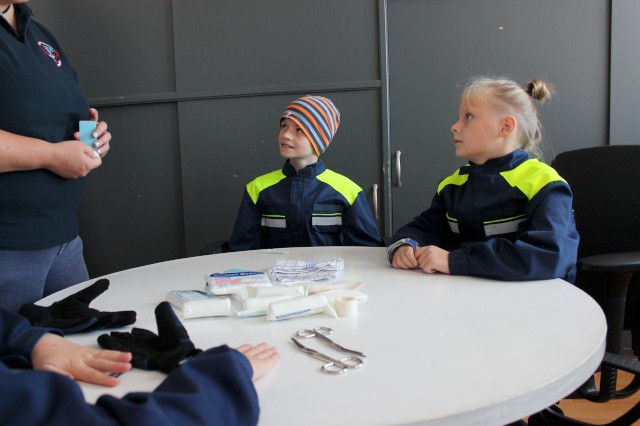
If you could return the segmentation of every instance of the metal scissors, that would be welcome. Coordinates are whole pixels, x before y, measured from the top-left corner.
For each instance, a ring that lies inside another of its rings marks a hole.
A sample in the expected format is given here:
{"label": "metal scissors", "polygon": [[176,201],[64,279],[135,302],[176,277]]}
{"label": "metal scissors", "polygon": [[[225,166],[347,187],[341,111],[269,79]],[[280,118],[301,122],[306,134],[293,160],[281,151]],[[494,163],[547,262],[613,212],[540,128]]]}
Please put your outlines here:
{"label": "metal scissors", "polygon": [[353,354],[358,356],[365,357],[364,353],[357,351],[348,349],[336,343],[327,337],[326,336],[333,333],[333,329],[326,327],[317,327],[312,330],[306,329],[297,331],[296,335],[300,338],[311,338],[315,337],[327,344],[331,347],[340,351],[347,353]]}
{"label": "metal scissors", "polygon": [[358,358],[351,356],[338,360],[332,358],[315,350],[302,345],[299,341],[292,337],[291,339],[298,347],[302,351],[316,358],[328,362],[321,367],[321,371],[328,374],[343,374],[348,369],[356,369],[362,366],[363,362]]}

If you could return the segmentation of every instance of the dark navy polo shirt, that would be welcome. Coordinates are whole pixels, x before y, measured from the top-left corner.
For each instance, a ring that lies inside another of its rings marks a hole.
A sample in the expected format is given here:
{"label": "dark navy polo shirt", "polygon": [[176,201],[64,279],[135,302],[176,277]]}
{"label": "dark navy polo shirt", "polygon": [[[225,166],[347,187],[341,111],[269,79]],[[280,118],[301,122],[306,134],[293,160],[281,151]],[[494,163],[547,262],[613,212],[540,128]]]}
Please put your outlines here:
{"label": "dark navy polo shirt", "polygon": [[[53,34],[33,19],[31,9],[24,4],[14,4],[18,26],[17,33],[4,18],[0,18],[0,129],[11,133],[40,139],[53,143],[73,139],[73,133],[78,130],[78,121],[88,119],[88,102],[78,83],[76,74]],[[50,247],[70,241],[78,235],[77,209],[84,189],[84,179],[65,179],[47,170],[40,170],[0,173],[0,249],[38,249]]]}

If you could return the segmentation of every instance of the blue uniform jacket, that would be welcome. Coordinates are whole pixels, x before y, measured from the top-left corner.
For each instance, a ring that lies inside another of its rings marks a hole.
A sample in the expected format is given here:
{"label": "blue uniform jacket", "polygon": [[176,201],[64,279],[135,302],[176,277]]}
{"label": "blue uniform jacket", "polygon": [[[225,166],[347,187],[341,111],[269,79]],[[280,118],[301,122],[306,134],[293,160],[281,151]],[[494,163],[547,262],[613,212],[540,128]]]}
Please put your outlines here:
{"label": "blue uniform jacket", "polygon": [[249,362],[241,353],[224,346],[205,351],[174,370],[160,386],[150,393],[130,393],[121,398],[106,395],[99,398],[94,406],[86,403],[80,387],[72,380],[56,373],[45,371],[30,371],[12,372],[5,363],[16,366],[15,360],[29,360],[34,345],[46,330],[33,327],[23,318],[0,308],[0,388],[0,423],[10,425],[156,425],[257,425],[259,411],[258,400],[252,381],[253,372]]}
{"label": "blue uniform jacket", "polygon": [[524,150],[517,150],[506,156],[491,160],[482,165],[468,164],[440,182],[430,207],[411,222],[397,231],[393,241],[408,238],[416,240],[420,246],[435,245],[450,251],[449,264],[451,275],[474,275],[503,280],[529,280],[561,278],[574,283],[579,239],[575,226],[572,205],[572,193],[568,184],[549,166],[530,157]]}
{"label": "blue uniform jacket", "polygon": [[298,171],[287,161],[282,169],[258,177],[246,186],[245,191],[229,243],[230,250],[235,251],[265,248],[354,245],[359,246],[382,246],[383,244],[362,189],[349,179],[326,168],[323,162],[319,161]]}

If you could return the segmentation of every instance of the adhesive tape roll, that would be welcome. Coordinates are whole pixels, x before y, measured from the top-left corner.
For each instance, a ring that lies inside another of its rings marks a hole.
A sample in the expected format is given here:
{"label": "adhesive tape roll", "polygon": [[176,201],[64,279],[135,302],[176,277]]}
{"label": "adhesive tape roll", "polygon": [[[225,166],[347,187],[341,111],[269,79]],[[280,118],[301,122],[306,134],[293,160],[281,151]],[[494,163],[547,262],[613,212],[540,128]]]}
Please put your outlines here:
{"label": "adhesive tape roll", "polygon": [[358,303],[357,299],[351,296],[342,296],[335,299],[334,303],[336,312],[340,317],[350,317],[357,316],[358,312]]}

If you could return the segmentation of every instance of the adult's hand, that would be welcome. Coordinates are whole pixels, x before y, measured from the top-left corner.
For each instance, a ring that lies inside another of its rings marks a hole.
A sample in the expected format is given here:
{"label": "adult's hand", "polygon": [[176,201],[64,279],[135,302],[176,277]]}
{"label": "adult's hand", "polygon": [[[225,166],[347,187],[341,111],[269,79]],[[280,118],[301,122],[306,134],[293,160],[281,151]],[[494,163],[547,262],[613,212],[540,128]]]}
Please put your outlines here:
{"label": "adult's hand", "polygon": [[[101,158],[105,156],[110,149],[110,143],[112,136],[108,129],[108,124],[104,121],[99,121],[99,114],[96,108],[89,108],[89,120],[97,122],[96,128],[93,133],[93,136],[97,139],[93,145],[95,149],[96,154]],[[79,140],[80,136],[79,132],[74,133],[74,138]]]}
{"label": "adult's hand", "polygon": [[96,151],[84,143],[77,140],[69,140],[49,145],[50,152],[49,161],[45,164],[45,168],[62,177],[67,178],[77,178],[86,176],[89,172],[103,164],[101,158]]}

